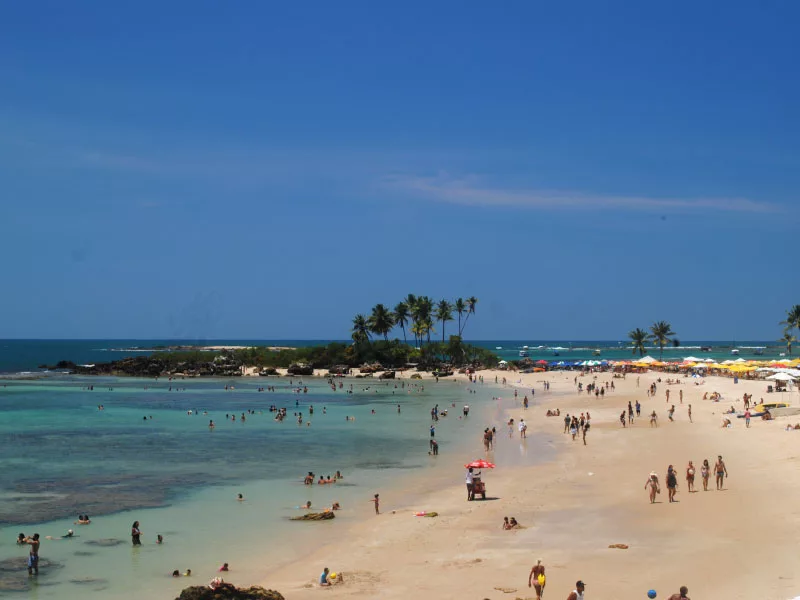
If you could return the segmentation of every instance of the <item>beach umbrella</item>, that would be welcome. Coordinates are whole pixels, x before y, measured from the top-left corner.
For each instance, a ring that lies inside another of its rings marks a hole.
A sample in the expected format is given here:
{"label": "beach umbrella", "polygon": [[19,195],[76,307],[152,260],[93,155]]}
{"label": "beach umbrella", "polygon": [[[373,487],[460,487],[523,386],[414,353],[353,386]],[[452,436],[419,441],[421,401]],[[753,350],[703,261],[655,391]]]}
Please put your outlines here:
{"label": "beach umbrella", "polygon": [[776,373],[766,378],[766,379],[770,380],[783,381],[793,381],[794,377],[787,373]]}
{"label": "beach umbrella", "polygon": [[544,365],[548,364],[546,360],[539,360],[535,362],[537,363],[535,364],[540,364]]}
{"label": "beach umbrella", "polygon": [[492,468],[496,468],[494,464],[482,459],[479,459],[465,465],[465,468],[476,468],[480,469],[487,468],[491,469]]}
{"label": "beach umbrella", "polygon": [[649,364],[657,362],[657,360],[648,355],[640,359],[638,362],[639,363]]}
{"label": "beach umbrella", "polygon": [[689,363],[693,363],[702,362],[702,359],[691,356],[683,359],[683,362]]}

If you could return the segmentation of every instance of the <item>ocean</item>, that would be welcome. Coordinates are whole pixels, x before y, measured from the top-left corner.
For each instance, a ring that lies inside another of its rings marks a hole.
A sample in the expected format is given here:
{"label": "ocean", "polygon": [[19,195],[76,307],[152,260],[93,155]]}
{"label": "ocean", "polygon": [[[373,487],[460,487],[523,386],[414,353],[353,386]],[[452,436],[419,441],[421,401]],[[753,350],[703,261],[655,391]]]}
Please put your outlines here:
{"label": "ocean", "polygon": [[[174,340],[0,340],[0,373],[38,373],[40,365],[55,365],[58,361],[67,360],[80,364],[90,364],[150,353],[149,348],[182,345],[250,346],[254,345],[302,347],[328,343],[332,340]],[[558,352],[558,360],[584,360],[598,358],[594,351],[600,351],[599,357],[607,360],[627,360],[634,357],[626,341],[491,340],[466,341],[494,351],[501,359],[512,360],[520,358],[519,353],[526,345],[529,357],[535,360],[554,360]],[[730,358],[732,349],[736,348],[741,356],[747,358],[776,358],[786,349],[772,341],[688,341],[677,347],[665,347],[663,351],[664,360],[677,360],[690,355],[697,355],[703,347],[711,348],[711,352],[703,352],[703,357],[718,359]],[[659,348],[649,348],[649,353],[655,357],[660,356]],[[764,356],[755,353],[760,350]]]}
{"label": "ocean", "polygon": [[[482,456],[481,435],[484,425],[501,425],[495,387],[441,381],[410,388],[411,382],[343,380],[344,388],[333,391],[324,380],[306,380],[307,393],[298,392],[299,379],[251,378],[166,381],[54,375],[43,379],[0,378],[0,592],[5,597],[68,600],[154,598],[173,598],[187,585],[207,584],[223,561],[231,564],[230,581],[249,583],[263,579],[272,566],[297,559],[326,532],[372,515],[369,500],[380,491],[384,509],[409,502],[440,485],[463,485],[463,462]],[[24,565],[27,549],[14,544],[18,533],[42,535],[40,576],[29,580]],[[343,506],[335,521],[309,524],[289,522],[307,500],[317,509],[337,501]],[[430,410],[435,404],[452,411],[435,425],[441,456],[428,456]],[[332,476],[339,469],[346,479],[333,485],[303,486],[302,479],[307,472]],[[140,520],[144,546],[133,549],[129,535],[133,520]],[[286,421],[277,423],[268,409],[272,405],[289,409]],[[192,569],[195,577],[174,579],[168,575],[174,570]],[[79,513],[92,516],[91,525],[74,525]],[[468,419],[459,417],[464,403],[474,407]],[[300,427],[292,414],[302,411],[305,423]],[[265,385],[276,385],[276,392],[257,391]],[[60,539],[70,527],[78,537]],[[516,448],[507,461],[520,460]],[[155,544],[157,534],[164,536],[164,545]],[[310,579],[320,569],[312,565]]]}

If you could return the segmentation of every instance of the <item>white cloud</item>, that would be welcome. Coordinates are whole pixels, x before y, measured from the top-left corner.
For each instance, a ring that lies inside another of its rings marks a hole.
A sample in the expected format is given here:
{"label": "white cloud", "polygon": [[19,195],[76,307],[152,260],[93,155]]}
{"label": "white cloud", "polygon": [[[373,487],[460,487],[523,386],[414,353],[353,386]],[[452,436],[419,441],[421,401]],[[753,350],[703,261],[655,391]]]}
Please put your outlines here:
{"label": "white cloud", "polygon": [[659,197],[610,195],[554,190],[528,189],[512,189],[485,185],[475,176],[456,178],[442,173],[434,177],[406,176],[394,176],[386,178],[385,183],[392,188],[414,193],[430,200],[470,206],[487,206],[547,209],[552,210],[607,210],[676,211],[776,212],[780,209],[775,205],[743,198],[663,198]]}

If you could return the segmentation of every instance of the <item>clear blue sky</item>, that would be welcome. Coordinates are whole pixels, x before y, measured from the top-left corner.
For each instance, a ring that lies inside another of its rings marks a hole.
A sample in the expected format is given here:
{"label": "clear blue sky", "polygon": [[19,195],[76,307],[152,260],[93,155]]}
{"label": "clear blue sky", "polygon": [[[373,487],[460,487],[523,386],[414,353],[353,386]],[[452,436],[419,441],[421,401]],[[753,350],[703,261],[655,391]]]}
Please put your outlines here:
{"label": "clear blue sky", "polygon": [[352,315],[380,302],[392,305],[408,292],[446,298],[474,295],[481,300],[467,337],[489,339],[622,339],[631,328],[667,319],[682,339],[777,339],[785,309],[800,301],[797,265],[800,152],[799,4],[792,2],[300,2],[98,2],[6,2],[0,11],[0,250],[3,256],[0,337],[89,337],[310,338],[347,337]]}

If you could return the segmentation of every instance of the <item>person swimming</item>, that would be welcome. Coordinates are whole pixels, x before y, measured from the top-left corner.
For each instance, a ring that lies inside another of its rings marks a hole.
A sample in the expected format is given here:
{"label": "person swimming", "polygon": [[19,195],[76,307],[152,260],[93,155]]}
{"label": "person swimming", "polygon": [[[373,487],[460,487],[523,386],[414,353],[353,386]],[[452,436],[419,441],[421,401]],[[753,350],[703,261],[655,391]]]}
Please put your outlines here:
{"label": "person swimming", "polygon": [[160,534],[158,534],[157,537],[157,544],[162,544],[163,542],[163,536]]}
{"label": "person swimming", "polygon": [[218,570],[220,572],[228,572],[229,570],[229,565],[226,561]]}
{"label": "person swimming", "polygon": [[171,575],[173,577],[180,577],[180,573],[177,569],[173,571]]}

